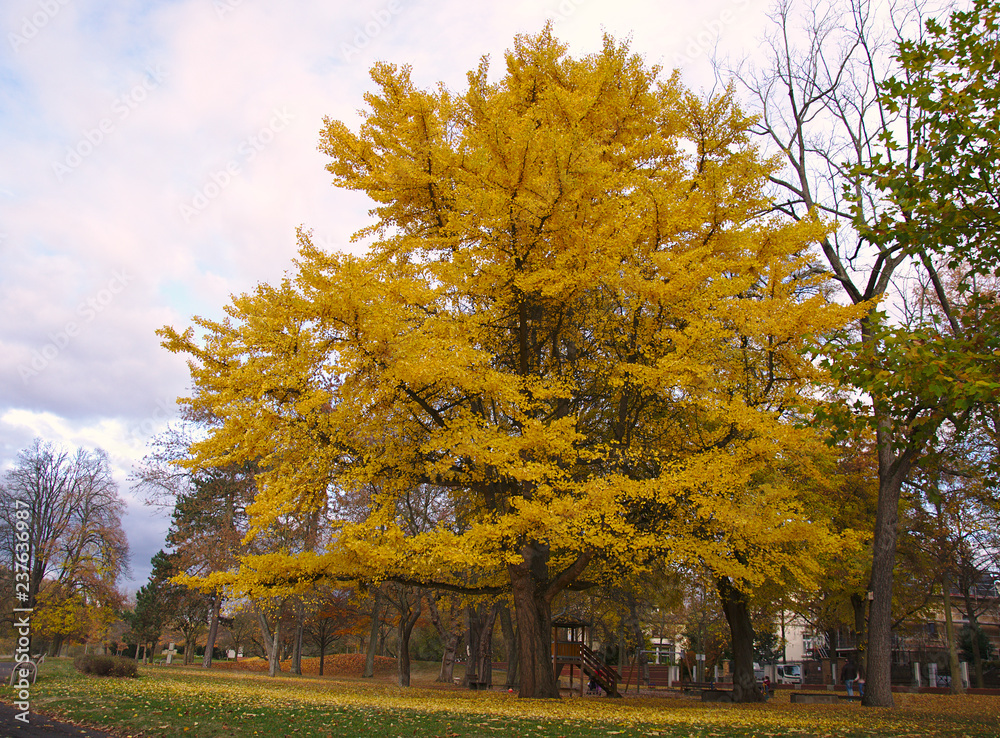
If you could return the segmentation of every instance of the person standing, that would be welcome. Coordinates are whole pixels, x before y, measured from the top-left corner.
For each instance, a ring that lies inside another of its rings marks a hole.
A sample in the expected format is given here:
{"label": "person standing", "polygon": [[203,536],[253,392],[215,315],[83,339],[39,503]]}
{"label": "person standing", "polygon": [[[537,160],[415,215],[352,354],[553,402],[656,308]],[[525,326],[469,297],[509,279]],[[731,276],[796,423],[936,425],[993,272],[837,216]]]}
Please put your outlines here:
{"label": "person standing", "polygon": [[843,670],[843,677],[847,690],[848,697],[854,697],[853,687],[858,677],[858,671],[852,660],[848,660]]}

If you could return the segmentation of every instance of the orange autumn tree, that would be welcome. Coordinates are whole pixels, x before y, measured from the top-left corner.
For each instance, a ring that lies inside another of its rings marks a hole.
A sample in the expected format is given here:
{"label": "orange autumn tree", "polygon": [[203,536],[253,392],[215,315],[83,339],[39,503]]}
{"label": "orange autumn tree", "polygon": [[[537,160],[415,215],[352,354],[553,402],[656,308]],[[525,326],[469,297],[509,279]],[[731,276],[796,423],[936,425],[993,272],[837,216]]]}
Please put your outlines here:
{"label": "orange autumn tree", "polygon": [[[816,432],[794,424],[823,376],[807,356],[820,336],[843,325],[852,313],[826,301],[807,252],[823,230],[819,223],[780,224],[768,216],[763,188],[772,167],[747,140],[749,123],[727,94],[703,101],[609,37],[597,54],[574,60],[548,29],[516,39],[501,79],[490,82],[487,60],[469,75],[465,92],[417,89],[408,69],[378,63],[359,131],[327,119],[320,141],[336,185],[364,192],[375,201],[375,223],[355,236],[372,239],[365,257],[322,253],[302,231],[296,272],[277,284],[234,298],[225,321],[194,319],[205,335],[163,328],[164,346],[190,355],[194,393],[186,402],[221,419],[208,438],[192,446],[192,465],[216,466],[251,460],[261,468],[250,536],[284,519],[312,515],[344,491],[365,492],[364,512],[342,517],[329,544],[313,550],[245,557],[226,582],[241,593],[292,592],[320,579],[399,582],[479,595],[508,595],[515,605],[522,697],[558,697],[550,656],[551,602],[561,590],[603,582],[635,582],[663,557],[702,563],[739,591],[769,580],[808,579],[814,551],[830,547],[834,538],[797,495],[806,472],[788,469],[798,446],[815,444]],[[407,494],[421,484],[435,486],[449,497],[435,525],[412,534],[402,522]]]}

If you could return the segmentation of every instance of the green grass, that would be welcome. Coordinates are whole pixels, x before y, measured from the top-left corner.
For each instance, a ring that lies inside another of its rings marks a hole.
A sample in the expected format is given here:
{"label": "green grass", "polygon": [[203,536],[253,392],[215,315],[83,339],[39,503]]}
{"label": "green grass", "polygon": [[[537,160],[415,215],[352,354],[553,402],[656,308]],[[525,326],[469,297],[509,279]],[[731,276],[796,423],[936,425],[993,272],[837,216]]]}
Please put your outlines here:
{"label": "green grass", "polygon": [[[899,695],[897,710],[873,710],[855,705],[791,705],[783,695],[765,705],[709,705],[684,699],[652,698],[617,700],[573,697],[557,701],[520,700],[503,692],[480,693],[435,686],[430,681],[437,672],[433,665],[417,669],[417,685],[407,690],[393,685],[389,676],[376,680],[282,676],[272,680],[265,675],[174,667],[142,668],[138,680],[89,677],[76,673],[69,660],[47,660],[32,693],[32,708],[95,727],[113,728],[121,736],[267,736],[362,736],[369,738],[388,736],[527,736],[531,738],[589,738],[595,736],[837,736],[962,736],[995,738],[1000,720],[1000,697],[956,697],[929,695]],[[12,702],[12,692],[4,687],[0,698]]]}

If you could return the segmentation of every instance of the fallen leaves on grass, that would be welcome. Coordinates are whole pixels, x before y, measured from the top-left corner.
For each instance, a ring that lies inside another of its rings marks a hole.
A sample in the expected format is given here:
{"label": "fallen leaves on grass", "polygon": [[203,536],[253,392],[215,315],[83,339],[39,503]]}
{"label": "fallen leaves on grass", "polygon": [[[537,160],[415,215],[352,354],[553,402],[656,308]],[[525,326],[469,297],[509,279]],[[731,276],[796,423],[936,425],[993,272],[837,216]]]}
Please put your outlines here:
{"label": "fallen leaves on grass", "polygon": [[[347,676],[358,677],[362,675],[366,658],[364,654],[333,654],[325,657],[324,676]],[[235,661],[222,661],[213,663],[213,669],[258,672],[268,672],[269,662],[256,656]],[[397,660],[376,655],[374,669],[375,676],[387,676],[395,674],[397,670]],[[318,675],[320,658],[316,657],[307,657],[302,659],[302,673],[306,675]],[[281,670],[286,673],[291,672],[292,660],[281,661]]]}
{"label": "fallen leaves on grass", "polygon": [[149,728],[161,729],[176,711],[173,736],[197,720],[215,719],[235,731],[224,735],[249,735],[247,728],[313,729],[320,736],[335,728],[335,734],[396,735],[400,726],[421,727],[426,735],[499,735],[516,733],[547,738],[608,735],[725,736],[822,736],[826,738],[856,738],[860,736],[969,736],[995,738],[1000,718],[1000,698],[980,696],[898,695],[896,710],[864,708],[857,704],[825,705],[791,705],[786,694],[764,705],[720,705],[656,698],[618,700],[574,697],[557,701],[519,699],[507,693],[444,689],[405,688],[370,682],[280,676],[272,679],[252,671],[212,672],[145,668],[139,681],[113,682],[83,679],[49,683],[37,694],[42,700],[75,705],[115,705],[128,715],[147,713]]}

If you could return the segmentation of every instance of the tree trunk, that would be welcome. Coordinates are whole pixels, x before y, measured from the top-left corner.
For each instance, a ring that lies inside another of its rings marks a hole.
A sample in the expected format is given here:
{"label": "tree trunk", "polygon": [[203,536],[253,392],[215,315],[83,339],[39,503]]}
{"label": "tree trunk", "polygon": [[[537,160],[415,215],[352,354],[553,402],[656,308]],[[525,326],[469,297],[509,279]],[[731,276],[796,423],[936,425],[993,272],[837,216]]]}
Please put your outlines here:
{"label": "tree trunk", "polygon": [[733,701],[740,703],[763,701],[763,696],[756,682],[753,666],[753,652],[754,634],[746,594],[732,585],[727,577],[717,579],[717,586],[725,616],[730,627],[733,656]]}
{"label": "tree trunk", "polygon": [[275,617],[275,621],[273,637],[264,611],[255,603],[254,608],[258,617],[259,626],[261,630],[262,640],[268,661],[269,665],[269,675],[273,677],[280,671],[279,629],[280,619],[280,606],[278,612]]}
{"label": "tree trunk", "polygon": [[184,657],[183,662],[185,666],[193,664],[195,655],[196,643],[195,628],[192,627],[191,629],[183,631],[185,640],[184,643]]}
{"label": "tree trunk", "polygon": [[[618,638],[618,643],[617,647],[618,653],[618,671],[624,676],[628,665],[628,659],[627,652],[628,648],[627,643],[627,625],[620,620],[617,634]],[[704,674],[702,678],[704,679]]]}
{"label": "tree trunk", "polygon": [[426,592],[426,599],[431,620],[439,634],[444,648],[440,670],[435,682],[452,683],[457,650],[461,640],[462,632],[461,621],[457,618],[452,618],[451,628],[445,627],[440,615],[435,597],[431,592]]}
{"label": "tree trunk", "polygon": [[303,642],[304,620],[305,616],[303,603],[299,599],[295,605],[296,619],[296,627],[294,636],[293,655],[293,661],[292,670],[294,674],[302,675],[302,648]]}
{"label": "tree trunk", "polygon": [[491,606],[483,605],[476,614],[479,621],[478,634],[478,659],[476,665],[476,670],[479,682],[488,688],[492,687],[492,671],[493,653],[492,642],[495,623],[500,607],[500,603],[495,603]]}
{"label": "tree trunk", "polygon": [[466,608],[467,627],[466,632],[467,637],[466,646],[466,668],[460,685],[467,688],[471,682],[480,682],[479,673],[480,655],[479,651],[480,643],[480,634],[481,621],[477,615],[476,606],[470,605]]}
{"label": "tree trunk", "polygon": [[401,608],[398,628],[399,652],[397,662],[399,687],[410,687],[410,660],[409,645],[411,633],[421,613],[422,596],[420,591],[416,590],[415,602],[411,604],[405,590],[401,588],[400,595],[400,602]]}
{"label": "tree trunk", "polygon": [[889,418],[879,410],[876,402],[879,489],[873,543],[873,557],[869,590],[874,594],[870,606],[868,628],[868,652],[865,691],[862,701],[865,706],[892,707],[894,703],[891,690],[892,636],[892,577],[896,554],[900,489],[917,455],[917,450],[909,446],[898,458],[893,454]]}
{"label": "tree trunk", "polygon": [[866,628],[866,612],[867,598],[856,593],[851,595],[851,604],[854,617],[854,622],[853,629],[855,637],[855,653],[856,657],[855,661],[862,673],[867,673],[867,652],[866,641],[867,637]]}
{"label": "tree trunk", "polygon": [[499,614],[505,646],[507,665],[507,675],[505,689],[511,690],[519,686],[518,653],[518,647],[516,633],[513,625],[509,607],[505,604],[501,609]]}
{"label": "tree trunk", "polygon": [[551,644],[552,632],[551,603],[553,598],[581,575],[592,558],[593,551],[583,552],[562,572],[550,580],[548,570],[549,549],[546,544],[534,542],[521,546],[522,561],[508,566],[517,624],[519,655],[520,683],[519,698],[559,698],[559,690],[554,677]]}
{"label": "tree trunk", "polygon": [[374,661],[378,638],[381,613],[380,614],[381,589],[375,588],[372,593],[373,600],[372,611],[372,618],[368,645],[362,678],[372,678],[374,673]]}
{"label": "tree trunk", "polygon": [[454,667],[456,660],[457,650],[461,640],[462,632],[453,631],[448,631],[444,646],[444,651],[438,676],[435,681],[445,683],[452,683],[454,679]]}
{"label": "tree trunk", "polygon": [[971,595],[972,583],[963,578],[960,580],[970,629],[974,671],[976,683],[976,687],[980,689],[984,688],[983,664],[979,641],[980,635],[980,629],[977,615]]}
{"label": "tree trunk", "polygon": [[222,601],[222,594],[217,592],[213,598],[213,605],[211,619],[207,637],[202,667],[208,670],[211,666],[214,653],[215,642],[217,637],[219,619]]}
{"label": "tree trunk", "polygon": [[952,608],[950,591],[951,587],[951,578],[950,573],[946,568],[942,575],[943,606],[945,611],[946,635],[948,643],[949,667],[951,678],[950,693],[954,695],[963,694],[965,690],[962,679],[957,650],[957,646],[953,623]]}
{"label": "tree trunk", "polygon": [[[376,651],[377,655],[393,657],[394,659],[394,655],[386,644],[387,639],[389,635],[390,629],[388,628],[383,616],[378,622],[379,628],[377,649]],[[383,612],[387,611],[387,607],[383,607]]]}
{"label": "tree trunk", "polygon": [[839,630],[836,628],[832,628],[824,632],[829,650],[829,662],[830,684],[835,687],[840,682],[839,663]]}
{"label": "tree trunk", "polygon": [[637,667],[636,686],[637,692],[641,682],[648,686],[649,680],[649,674],[648,657],[643,648],[645,644],[645,636],[638,617],[638,605],[634,593],[627,593],[628,614],[626,620],[630,636],[635,641],[636,649],[635,659]]}
{"label": "tree trunk", "polygon": [[551,640],[551,611],[549,601],[545,599],[543,590],[545,561],[540,561],[540,568],[532,558],[527,557],[524,563],[508,565],[511,581],[517,627],[520,676],[519,698],[558,698],[559,694],[552,667]]}
{"label": "tree trunk", "polygon": [[266,616],[262,609],[254,602],[254,609],[258,619],[258,625],[260,629],[262,643],[265,651],[265,655],[270,663],[271,657],[271,651],[272,645],[270,627],[267,621]]}
{"label": "tree trunk", "polygon": [[280,641],[279,637],[280,631],[280,613],[275,616],[274,625],[273,641],[269,656],[269,676],[274,677],[281,671],[280,660]]}

